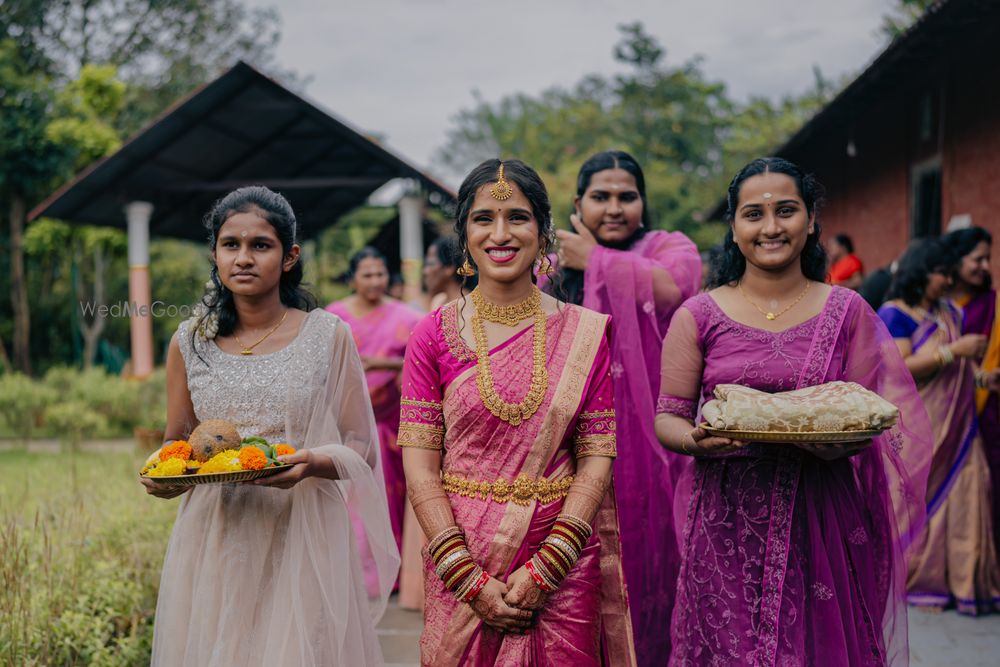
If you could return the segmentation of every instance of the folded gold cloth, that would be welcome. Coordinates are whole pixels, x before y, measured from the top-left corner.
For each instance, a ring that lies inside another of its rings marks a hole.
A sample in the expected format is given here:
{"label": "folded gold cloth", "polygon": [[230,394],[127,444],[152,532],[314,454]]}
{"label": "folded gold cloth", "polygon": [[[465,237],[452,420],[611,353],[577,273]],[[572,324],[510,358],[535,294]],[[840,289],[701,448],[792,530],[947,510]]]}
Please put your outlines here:
{"label": "folded gold cloth", "polygon": [[894,425],[898,417],[898,409],[886,400],[856,383],[837,381],[797,390],[772,394],[735,384],[724,384],[716,386],[714,391],[715,399],[707,402],[702,409],[703,419],[713,428],[744,431],[803,433],[812,432],[883,430]]}

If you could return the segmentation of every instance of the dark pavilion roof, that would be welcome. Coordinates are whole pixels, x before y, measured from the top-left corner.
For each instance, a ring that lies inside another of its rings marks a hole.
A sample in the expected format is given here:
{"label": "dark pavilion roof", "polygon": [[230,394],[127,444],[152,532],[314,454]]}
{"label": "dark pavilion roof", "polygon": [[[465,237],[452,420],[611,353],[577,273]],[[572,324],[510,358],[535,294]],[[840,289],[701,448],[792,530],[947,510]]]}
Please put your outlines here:
{"label": "dark pavilion roof", "polygon": [[[886,92],[926,77],[929,67],[946,61],[948,52],[979,41],[1000,39],[1000,3],[996,0],[938,0],[911,26],[891,43],[864,71],[782,145],[774,150],[773,155],[804,163],[804,167],[811,170],[813,166],[807,163],[814,140],[842,130],[863,119],[868,110],[878,106]],[[719,220],[725,215],[726,201],[724,196],[706,215],[706,219]],[[984,73],[984,85],[995,84],[995,74]]]}
{"label": "dark pavilion roof", "polygon": [[200,220],[215,200],[238,186],[253,184],[265,185],[286,195],[296,212],[301,237],[307,238],[335,222],[341,215],[364,203],[370,194],[394,178],[415,179],[433,204],[443,205],[456,198],[453,192],[339,119],[241,61],[225,73],[174,105],[110,156],[96,162],[30,212],[30,219],[47,216],[82,224],[126,227],[123,205],[136,199],[154,203],[150,235],[202,240],[206,237]]}

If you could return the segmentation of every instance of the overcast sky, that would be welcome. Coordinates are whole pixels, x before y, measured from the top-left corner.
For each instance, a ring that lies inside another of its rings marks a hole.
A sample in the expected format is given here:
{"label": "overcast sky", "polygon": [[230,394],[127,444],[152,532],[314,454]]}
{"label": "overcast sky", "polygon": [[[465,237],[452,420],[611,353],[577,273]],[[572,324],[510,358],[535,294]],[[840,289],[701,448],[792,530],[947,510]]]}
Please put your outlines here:
{"label": "overcast sky", "polygon": [[857,72],[878,54],[885,43],[877,31],[881,16],[895,3],[889,0],[619,0],[612,2],[554,0],[473,2],[469,0],[370,0],[363,2],[336,0],[249,0],[253,6],[276,6],[282,18],[282,40],[277,52],[279,64],[311,78],[306,95],[358,128],[383,135],[388,146],[417,166],[436,172],[432,154],[443,144],[454,113],[472,106],[474,89],[491,101],[516,92],[534,94],[554,85],[571,86],[587,73],[615,73],[612,48],[619,36],[616,25],[640,20],[667,50],[667,64],[677,65],[697,54],[704,56],[703,70],[710,79],[725,81],[730,93],[741,99],[752,93],[775,97],[805,89],[812,83],[815,64],[831,79]]}

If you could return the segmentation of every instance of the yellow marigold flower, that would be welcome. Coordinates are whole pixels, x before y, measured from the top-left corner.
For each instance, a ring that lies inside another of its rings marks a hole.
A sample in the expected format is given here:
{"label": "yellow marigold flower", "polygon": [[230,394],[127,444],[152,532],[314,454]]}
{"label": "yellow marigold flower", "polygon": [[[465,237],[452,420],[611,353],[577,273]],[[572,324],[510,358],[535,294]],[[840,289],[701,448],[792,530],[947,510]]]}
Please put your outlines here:
{"label": "yellow marigold flower", "polygon": [[267,463],[267,459],[265,454],[262,450],[255,446],[244,446],[239,451],[238,458],[243,470],[259,470],[265,467]]}
{"label": "yellow marigold flower", "polygon": [[296,449],[288,444],[280,443],[274,445],[275,456],[287,455],[295,453]]}
{"label": "yellow marigold flower", "polygon": [[228,449],[217,454],[207,461],[203,463],[196,473],[201,474],[227,472],[233,472],[242,470],[239,458],[239,451],[232,449]]}
{"label": "yellow marigold flower", "polygon": [[162,447],[160,451],[160,461],[165,461],[172,458],[186,460],[190,459],[193,453],[193,448],[187,441],[181,440],[176,440]]}
{"label": "yellow marigold flower", "polygon": [[176,458],[172,458],[160,462],[154,467],[149,470],[148,476],[152,477],[175,476],[183,475],[185,471],[186,465],[184,460]]}

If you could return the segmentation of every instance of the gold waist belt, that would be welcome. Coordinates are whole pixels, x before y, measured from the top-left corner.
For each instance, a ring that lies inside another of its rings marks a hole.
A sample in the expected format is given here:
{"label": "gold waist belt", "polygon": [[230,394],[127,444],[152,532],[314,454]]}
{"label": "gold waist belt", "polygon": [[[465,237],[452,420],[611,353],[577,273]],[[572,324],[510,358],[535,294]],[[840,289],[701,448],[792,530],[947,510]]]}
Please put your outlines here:
{"label": "gold waist belt", "polygon": [[443,487],[446,492],[453,493],[466,497],[477,497],[484,500],[490,497],[494,502],[503,503],[512,502],[519,505],[528,505],[533,500],[546,504],[566,496],[575,477],[569,476],[555,481],[544,478],[533,479],[523,474],[512,482],[502,479],[492,482],[470,480],[445,472],[442,477]]}

